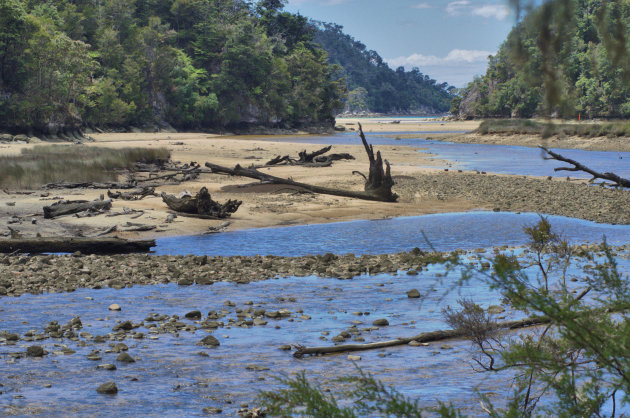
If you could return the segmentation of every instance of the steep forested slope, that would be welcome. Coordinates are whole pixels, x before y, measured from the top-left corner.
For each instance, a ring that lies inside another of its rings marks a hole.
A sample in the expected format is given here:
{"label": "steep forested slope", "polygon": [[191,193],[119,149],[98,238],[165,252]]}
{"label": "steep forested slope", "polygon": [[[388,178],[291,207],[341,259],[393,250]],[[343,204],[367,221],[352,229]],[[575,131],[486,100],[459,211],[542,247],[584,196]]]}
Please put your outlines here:
{"label": "steep forested slope", "polygon": [[419,112],[436,113],[449,111],[453,88],[446,83],[438,84],[428,76],[423,74],[417,69],[407,72],[401,67],[393,71],[375,51],[369,50],[364,45],[342,31],[342,27],[334,24],[314,22],[316,29],[314,40],[328,52],[330,62],[341,66],[348,85],[349,94],[346,109],[352,111],[368,111],[384,113],[409,112]]}
{"label": "steep forested slope", "polygon": [[513,29],[497,54],[490,61],[486,74],[470,83],[453,102],[452,112],[463,117],[531,117],[536,115],[555,114],[562,117],[573,118],[580,114],[584,117],[630,117],[630,77],[627,59],[629,52],[626,40],[630,38],[630,1],[603,2],[599,0],[574,0],[555,5],[548,2],[533,11]]}
{"label": "steep forested slope", "polygon": [[63,127],[89,125],[104,127],[148,126],[169,123],[179,128],[221,127],[254,124],[285,127],[332,123],[334,113],[341,109],[346,87],[328,62],[326,53],[312,42],[312,29],[305,18],[282,11],[282,0],[262,0],[254,4],[244,0],[30,0],[0,0],[0,129],[15,130],[33,129],[44,134],[53,133]]}

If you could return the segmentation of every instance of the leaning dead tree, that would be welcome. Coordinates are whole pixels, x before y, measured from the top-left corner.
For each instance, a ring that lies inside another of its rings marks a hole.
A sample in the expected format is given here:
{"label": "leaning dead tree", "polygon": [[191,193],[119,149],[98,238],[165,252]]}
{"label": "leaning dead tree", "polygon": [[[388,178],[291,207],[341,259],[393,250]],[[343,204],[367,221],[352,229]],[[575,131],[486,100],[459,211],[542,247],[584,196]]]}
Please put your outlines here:
{"label": "leaning dead tree", "polygon": [[630,188],[630,180],[621,177],[613,173],[609,172],[601,173],[591,169],[575,160],[565,157],[543,146],[539,146],[542,150],[546,152],[548,156],[544,158],[547,160],[557,160],[571,165],[574,167],[559,167],[554,169],[554,171],[569,171],[576,172],[581,171],[589,174],[594,177],[590,180],[600,179],[612,182],[614,186],[618,186],[628,188]]}
{"label": "leaning dead tree", "polygon": [[347,153],[336,153],[325,155],[327,153],[331,150],[332,146],[328,146],[319,150],[309,153],[304,150],[298,153],[298,159],[292,158],[288,155],[282,156],[279,155],[266,163],[265,166],[282,165],[282,164],[289,165],[296,165],[312,167],[326,167],[332,165],[333,161],[342,160],[355,160],[354,156]]}
{"label": "leaning dead tree", "polygon": [[242,203],[242,201],[234,200],[229,200],[223,204],[213,201],[206,187],[202,187],[196,196],[187,195],[180,197],[169,195],[163,192],[161,196],[163,200],[170,209],[181,214],[188,214],[197,217],[209,219],[221,219],[230,217],[232,213],[236,212]]}
{"label": "leaning dead tree", "polygon": [[367,177],[362,173],[355,171],[352,173],[361,175],[365,180],[364,191],[353,191],[323,187],[295,181],[291,179],[287,179],[260,172],[254,168],[244,168],[237,164],[234,169],[210,163],[204,164],[214,173],[251,178],[259,180],[263,183],[285,185],[303,189],[314,193],[361,199],[374,201],[393,202],[397,201],[398,195],[392,192],[392,186],[395,184],[391,176],[390,165],[387,160],[383,160],[379,151],[375,155],[372,145],[369,145],[363,133],[360,123],[359,128],[360,136],[369,159],[369,173]]}

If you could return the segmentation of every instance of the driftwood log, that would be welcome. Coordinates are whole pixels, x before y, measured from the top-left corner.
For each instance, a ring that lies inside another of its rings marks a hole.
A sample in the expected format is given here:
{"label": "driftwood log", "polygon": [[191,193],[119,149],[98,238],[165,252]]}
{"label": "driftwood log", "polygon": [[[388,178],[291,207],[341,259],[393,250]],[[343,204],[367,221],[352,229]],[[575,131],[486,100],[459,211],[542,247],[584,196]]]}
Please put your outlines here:
{"label": "driftwood log", "polygon": [[84,254],[118,254],[140,252],[147,252],[157,244],[154,240],[131,241],[118,238],[97,238],[75,237],[39,237],[35,238],[6,239],[0,241],[0,253],[69,253],[79,251]]}
{"label": "driftwood log", "polygon": [[[398,199],[398,195],[392,192],[391,188],[395,184],[391,176],[390,165],[386,160],[383,160],[379,151],[375,157],[373,147],[367,143],[360,124],[359,123],[360,136],[368,156],[370,164],[369,169],[369,178],[361,173],[355,172],[363,176],[365,180],[364,191],[355,191],[336,189],[312,185],[263,173],[254,168],[244,168],[237,164],[234,169],[206,162],[205,166],[212,170],[213,173],[252,178],[259,180],[264,183],[279,184],[296,187],[315,193],[375,201],[394,202]],[[386,168],[382,167],[384,162]]]}
{"label": "driftwood log", "polygon": [[117,191],[111,192],[109,189],[107,192],[108,197],[112,199],[121,199],[126,201],[130,201],[141,200],[148,196],[159,196],[156,192],[154,187],[149,187],[147,186],[140,189],[127,192],[123,192]]}
{"label": "driftwood log", "polygon": [[291,158],[289,155],[281,156],[279,155],[267,162],[264,166],[282,165],[280,164],[297,165],[311,167],[326,167],[332,165],[333,161],[342,160],[351,160],[356,159],[351,154],[345,153],[336,153],[327,155],[323,155],[331,150],[332,146],[328,146],[319,150],[309,153],[304,150],[298,153],[298,159]]}
{"label": "driftwood log", "polygon": [[573,165],[573,167],[559,167],[554,169],[554,171],[570,171],[574,172],[581,171],[589,174],[594,177],[590,180],[600,179],[612,182],[614,186],[620,186],[626,188],[630,188],[630,180],[621,177],[613,173],[609,172],[601,173],[591,169],[575,160],[565,157],[543,146],[539,146],[548,156],[544,158],[548,161],[552,159]]}
{"label": "driftwood log", "polygon": [[164,191],[161,195],[163,200],[171,210],[180,213],[189,214],[207,219],[221,219],[230,217],[232,213],[236,212],[242,203],[242,201],[234,200],[229,200],[223,204],[213,201],[206,187],[202,187],[195,197],[190,196],[186,196],[179,198],[173,195],[167,195]]}
{"label": "driftwood log", "polygon": [[126,183],[112,182],[103,183],[87,182],[80,183],[62,182],[56,183],[49,183],[42,187],[45,189],[74,189],[78,188],[101,189],[129,189],[137,187],[135,183],[130,182]]}
{"label": "driftwood log", "polygon": [[[469,336],[463,330],[439,330],[437,331],[425,332],[411,337],[366,344],[357,344],[341,345],[325,347],[305,347],[297,344],[293,357],[302,358],[306,355],[329,354],[343,352],[363,351],[408,344],[413,341],[424,343],[439,341],[447,339],[460,338]],[[533,317],[520,320],[506,321],[497,323],[495,327],[505,329],[516,329],[545,324],[550,323],[552,319],[545,317]]]}
{"label": "driftwood log", "polygon": [[48,206],[43,206],[44,218],[51,219],[65,215],[88,211],[100,212],[111,209],[112,204],[110,199],[104,200],[85,201],[83,200],[71,201],[60,201]]}

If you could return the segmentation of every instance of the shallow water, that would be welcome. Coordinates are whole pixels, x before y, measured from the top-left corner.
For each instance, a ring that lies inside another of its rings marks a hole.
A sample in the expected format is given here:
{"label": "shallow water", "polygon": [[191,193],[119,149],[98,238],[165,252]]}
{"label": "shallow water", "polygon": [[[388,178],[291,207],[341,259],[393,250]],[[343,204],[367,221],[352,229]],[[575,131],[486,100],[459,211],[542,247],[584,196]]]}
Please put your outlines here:
{"label": "shallow water", "polygon": [[[562,171],[556,173],[553,168],[569,166],[556,161],[544,160],[540,149],[528,147],[501,145],[455,143],[422,139],[427,135],[440,132],[420,131],[418,132],[390,132],[366,133],[366,138],[372,145],[395,145],[417,147],[434,155],[436,160],[445,160],[447,163],[437,168],[452,168],[466,170],[476,170],[502,174],[584,178],[590,178],[588,174]],[[602,172],[612,171],[623,177],[630,178],[630,152],[622,152],[591,151],[562,149],[552,149],[562,155],[578,161],[594,170]],[[338,134],[331,136],[294,137],[282,139],[287,142],[295,142],[307,144],[322,144],[333,145],[362,144],[356,132]],[[417,135],[417,138],[405,138],[397,139],[388,135]]]}
{"label": "shallow water", "polygon": [[[448,251],[460,248],[467,249],[497,245],[519,246],[528,243],[522,227],[536,224],[540,218],[536,213],[522,213],[469,212],[440,214],[369,221],[356,221],[274,228],[254,229],[199,236],[160,238],[155,249],[156,254],[239,255],[273,255],[298,256],[331,252],[337,254],[352,253],[356,255],[391,253],[410,250],[417,247],[426,251],[432,247],[440,251]],[[630,225],[609,225],[559,216],[547,216],[553,228],[570,242],[575,243],[588,241],[600,243],[604,235],[610,244],[622,244],[628,242],[630,235]]]}
{"label": "shallow water", "polygon": [[[455,306],[457,298],[470,296],[483,307],[500,303],[499,296],[477,281],[471,281],[457,290],[452,290],[458,274],[443,276],[443,266],[433,266],[416,276],[406,274],[362,276],[349,280],[325,279],[311,277],[270,280],[246,284],[218,283],[212,286],[179,287],[175,285],[136,286],[125,289],[84,289],[64,294],[25,295],[18,298],[0,298],[2,329],[22,334],[35,328],[39,334],[50,320],[64,324],[78,314],[86,331],[94,335],[106,335],[119,321],[128,320],[138,324],[151,313],[182,316],[192,310],[200,310],[204,315],[210,310],[230,312],[222,321],[236,317],[235,308],[289,309],[292,319],[272,320],[265,326],[221,328],[211,333],[222,343],[218,348],[207,349],[195,345],[209,331],[179,332],[179,337],[168,334],[152,334],[149,328],[139,328],[147,337],[137,340],[129,337],[124,340],[136,362],[126,365],[115,361],[117,354],[106,352],[110,345],[91,343],[82,348],[72,341],[49,339],[34,343],[43,345],[51,354],[41,359],[26,358],[13,360],[9,352],[24,352],[30,343],[21,341],[15,346],[0,345],[0,391],[0,414],[41,413],[47,415],[146,415],[151,416],[200,415],[204,407],[220,407],[227,416],[234,416],[242,403],[256,407],[255,398],[260,390],[271,390],[279,385],[274,379],[282,373],[289,375],[305,369],[309,378],[321,382],[327,388],[336,388],[335,377],[356,374],[356,368],[345,354],[297,359],[278,347],[284,344],[302,344],[308,346],[332,345],[330,338],[354,324],[361,330],[377,318],[387,318],[391,326],[361,333],[367,342],[415,335],[421,332],[448,328],[440,313],[445,305]],[[357,353],[362,357],[359,366],[408,396],[419,399],[422,407],[435,407],[438,401],[450,402],[472,414],[480,414],[475,389],[485,393],[498,402],[511,394],[510,375],[477,373],[471,368],[471,350],[468,341],[435,342],[425,347],[403,346]],[[118,384],[119,392],[116,396],[98,395],[95,391],[100,384],[112,380]],[[95,348],[101,351],[102,361],[87,361],[87,354]],[[405,292],[415,287],[424,295],[423,299],[409,299]],[[100,363],[114,363],[119,368],[114,371],[96,370]],[[71,355],[56,354],[62,343],[77,351]],[[118,303],[123,309],[119,312],[107,311],[110,303]],[[620,259],[621,269],[628,274],[630,260]],[[263,371],[248,370],[251,365],[262,366]],[[326,342],[320,339],[323,331],[329,332]],[[225,306],[227,299],[234,307]]]}

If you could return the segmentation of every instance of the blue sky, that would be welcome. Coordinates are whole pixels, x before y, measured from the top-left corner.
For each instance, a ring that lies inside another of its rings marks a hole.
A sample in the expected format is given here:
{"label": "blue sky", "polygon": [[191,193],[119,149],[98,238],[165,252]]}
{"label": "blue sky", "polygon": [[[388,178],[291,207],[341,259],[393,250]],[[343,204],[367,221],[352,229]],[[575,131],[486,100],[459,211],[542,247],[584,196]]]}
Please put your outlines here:
{"label": "blue sky", "polygon": [[476,75],[485,73],[488,55],[495,53],[508,34],[516,19],[505,0],[344,0],[289,0],[285,10],[299,13],[310,18],[342,25],[345,32],[377,52],[394,68],[403,65],[407,70],[417,66],[420,71],[441,82],[446,82],[457,87],[463,87]]}

